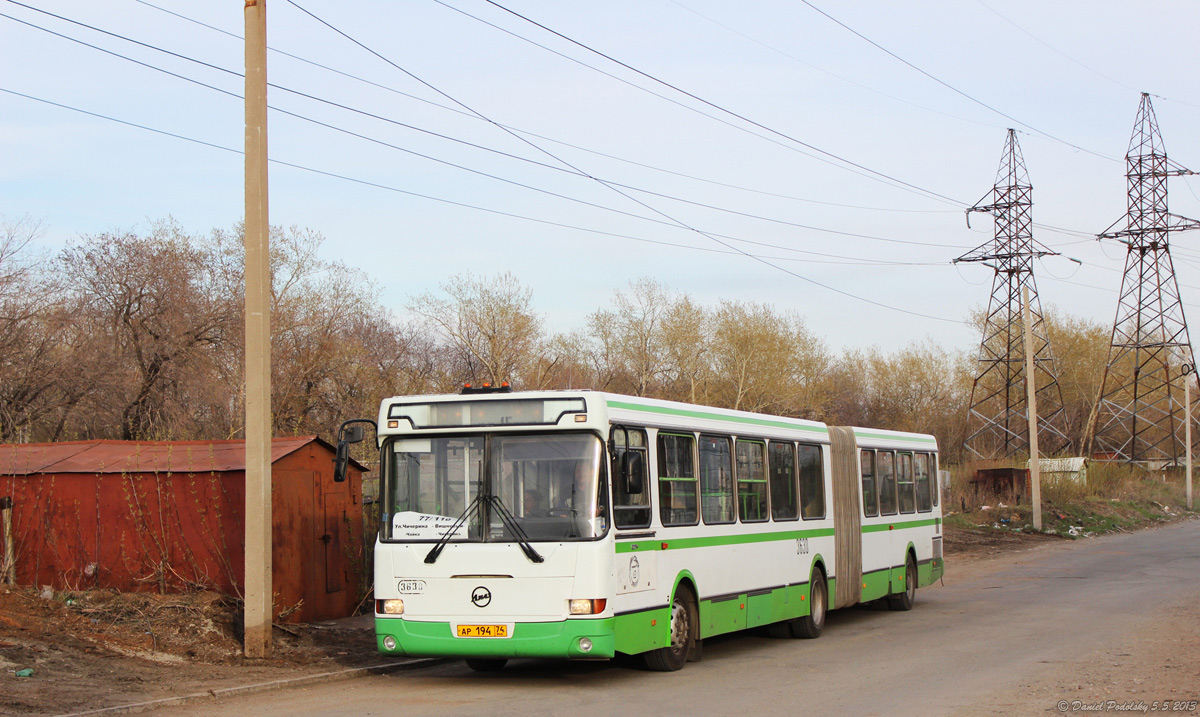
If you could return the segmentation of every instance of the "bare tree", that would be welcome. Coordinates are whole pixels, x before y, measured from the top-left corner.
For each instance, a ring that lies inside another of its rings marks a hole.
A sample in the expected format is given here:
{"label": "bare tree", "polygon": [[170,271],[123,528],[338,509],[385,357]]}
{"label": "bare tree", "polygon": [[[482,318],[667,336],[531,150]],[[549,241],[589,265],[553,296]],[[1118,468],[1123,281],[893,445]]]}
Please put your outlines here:
{"label": "bare tree", "polygon": [[95,329],[104,333],[109,342],[107,400],[97,406],[115,410],[116,435],[124,439],[158,438],[192,433],[198,429],[191,392],[196,380],[211,373],[208,366],[226,338],[233,316],[233,305],[213,271],[212,246],[185,233],[170,220],[156,223],[148,237],[126,232],[87,236],[63,250],[60,259],[61,270],[71,279],[68,292]]}
{"label": "bare tree", "polygon": [[857,348],[846,350],[843,354],[831,367],[829,376],[830,402],[826,417],[827,421],[836,425],[855,426],[872,426],[870,399],[871,377],[871,362],[869,352]]}
{"label": "bare tree", "polygon": [[828,401],[823,380],[829,368],[830,358],[824,345],[809,333],[802,319],[796,314],[777,312],[766,304],[723,302],[716,313],[711,353],[714,365],[713,399],[720,405],[743,410],[773,412],[811,418],[822,418]]}
{"label": "bare tree", "polygon": [[454,374],[463,381],[489,381],[495,386],[504,381],[514,381],[529,374],[528,367],[542,359],[545,351],[541,318],[532,310],[531,293],[511,272],[488,278],[477,278],[469,274],[454,276],[440,287],[449,298],[440,298],[428,292],[414,299],[408,304],[412,311],[425,319],[429,324],[452,349],[455,363]]}
{"label": "bare tree", "polygon": [[76,313],[65,302],[52,276],[39,269],[45,263],[32,253],[30,245],[41,232],[41,225],[26,216],[12,221],[0,220],[0,441],[25,441],[57,438],[62,432],[67,411],[87,393],[86,372],[80,364],[80,345],[88,336],[77,330]]}
{"label": "bare tree", "polygon": [[664,355],[664,398],[694,403],[702,399],[704,395],[704,384],[711,379],[712,368],[708,359],[712,338],[709,330],[710,316],[707,312],[685,295],[672,301],[662,320],[660,344]]}
{"label": "bare tree", "polygon": [[1050,307],[1044,315],[1050,344],[1054,349],[1056,369],[1063,396],[1063,427],[1074,446],[1085,445],[1085,433],[1089,419],[1098,401],[1107,361],[1107,354],[1111,336],[1111,325],[1083,318],[1067,316]]}

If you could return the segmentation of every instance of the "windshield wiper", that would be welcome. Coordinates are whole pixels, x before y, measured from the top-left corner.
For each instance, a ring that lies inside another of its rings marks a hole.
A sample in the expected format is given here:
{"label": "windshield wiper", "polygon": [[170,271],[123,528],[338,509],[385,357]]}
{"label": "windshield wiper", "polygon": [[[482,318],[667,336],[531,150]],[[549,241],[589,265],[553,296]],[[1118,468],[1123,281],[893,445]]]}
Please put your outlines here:
{"label": "windshield wiper", "polygon": [[527,535],[498,496],[489,496],[489,500],[504,523],[513,534],[522,550],[532,563],[541,563],[545,560],[533,547]]}
{"label": "windshield wiper", "polygon": [[437,543],[433,546],[424,559],[424,563],[429,564],[435,563],[444,548],[451,538],[455,535],[467,518],[472,510],[478,505],[482,497],[482,494],[477,494],[466,507],[463,512],[448,531],[444,533]]}

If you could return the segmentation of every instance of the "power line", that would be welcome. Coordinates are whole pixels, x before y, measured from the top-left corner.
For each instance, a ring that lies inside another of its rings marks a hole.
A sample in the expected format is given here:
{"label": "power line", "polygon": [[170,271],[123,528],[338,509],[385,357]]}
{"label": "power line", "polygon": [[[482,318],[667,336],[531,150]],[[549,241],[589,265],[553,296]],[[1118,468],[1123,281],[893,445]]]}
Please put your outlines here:
{"label": "power line", "polygon": [[1003,126],[971,119],[928,107],[882,91],[860,83],[802,59],[790,53],[755,38],[675,0],[667,0],[673,4],[731,33],[800,64],[839,80],[864,90],[925,111],[969,123],[997,129],[1005,129]]}
{"label": "power line", "polygon": [[[592,207],[604,211],[609,211],[625,216],[674,228],[678,228],[678,223],[655,218],[617,209],[614,207],[598,204],[568,195],[509,179],[505,177],[468,167],[464,165],[442,159],[376,138],[322,121],[318,120],[274,106],[269,107],[276,112],[303,121],[357,138],[377,144],[418,157],[469,173],[478,175],[543,194],[556,198]],[[941,243],[921,242],[893,239],[887,237],[856,233],[849,231],[819,227],[815,225],[798,223],[754,214],[749,212],[744,212],[681,198],[666,194],[609,180],[598,180],[618,187],[622,187],[633,191],[655,195],[662,198],[675,200],[681,203],[689,204],[748,218],[752,218],[796,228],[843,236],[852,236],[862,239],[917,246],[926,246],[948,248],[956,248],[955,245],[941,245]],[[433,135],[439,138],[470,146],[483,151],[493,152],[519,161],[532,163],[542,168],[560,171],[587,179],[596,179],[576,170],[566,169],[509,153],[459,139],[425,129],[358,109],[334,102],[296,90],[272,83],[268,83],[272,88],[288,92],[314,101],[323,103],[358,114],[364,115],[377,120],[388,122],[420,132]],[[0,12],[0,16],[45,32],[49,34],[113,56],[140,66],[175,77],[234,98],[241,101],[241,95],[217,87],[182,75],[148,63],[109,50],[42,27],[8,15]],[[132,42],[144,47],[172,55],[176,58],[193,61],[200,65],[231,74],[235,77],[242,77],[240,73],[218,66],[175,53],[110,32],[106,30],[101,30],[82,23],[77,23],[108,35]],[[740,239],[735,236],[714,233],[713,236],[719,236],[725,239],[782,249],[789,252],[810,253],[820,255],[820,253],[808,252],[802,249]],[[892,265],[909,265],[914,263],[892,263]],[[60,18],[70,22],[75,22],[69,18]],[[845,257],[837,257],[841,259],[853,259]]]}
{"label": "power line", "polygon": [[[600,179],[592,177],[596,181],[619,194],[667,219],[676,223],[681,227],[702,235],[721,245],[739,252],[747,257],[806,282],[825,289],[878,307],[934,320],[956,323],[961,323],[957,320],[924,314],[877,302],[831,286],[772,263],[767,260],[745,252],[724,241],[713,234],[695,228],[635,198],[618,188],[606,183]],[[490,119],[405,69],[336,27],[305,9],[293,0],[286,0],[292,5],[338,34],[417,81],[453,102],[477,114],[499,128],[504,129]],[[582,171],[547,150],[508,130],[503,131],[517,138],[569,167]]]}
{"label": "power line", "polygon": [[[929,196],[930,192],[898,180],[889,180],[887,176],[866,168],[856,169],[834,161],[836,156],[812,146],[803,143],[764,127],[768,131],[798,143],[818,153],[807,152],[791,144],[760,134],[742,126],[703,111],[697,108],[632,82],[565,54],[538,42],[449,4],[443,0],[433,0],[438,4],[472,19],[569,61],[578,64],[629,86],[687,110],[696,113],[732,128],[784,148],[857,175],[907,191],[912,192],[916,189],[925,198],[935,198],[955,204],[954,200],[937,195]],[[852,165],[848,160],[836,159]],[[666,85],[677,91],[681,91],[673,86]],[[601,53],[597,53],[608,59],[612,60]],[[710,103],[705,102],[715,108],[720,109]],[[964,206],[959,201],[958,206]],[[721,111],[732,114],[722,109]],[[654,80],[663,84],[660,80]]]}
{"label": "power line", "polygon": [[[315,174],[454,206],[516,219],[592,234],[687,250],[730,255],[740,255],[744,252],[717,249],[652,239],[595,229],[548,220],[416,192],[343,174],[277,159],[270,159],[271,163]],[[239,155],[243,154],[242,150],[168,131],[61,103],[1,87],[1,92],[85,115],[152,133]],[[850,263],[856,265],[908,266],[942,266],[943,263],[895,262],[819,262],[793,257],[764,257],[776,260],[789,261],[803,261],[807,263]],[[815,255],[849,259],[853,258],[815,252],[802,252]]]}
{"label": "power line", "polygon": [[852,34],[917,72],[965,98],[1040,135],[1070,147],[1110,161],[1120,162],[1120,159],[1102,154],[1074,144],[1041,130],[1010,115],[990,105],[946,82],[879,44],[821,9],[808,0],[801,0],[804,4]]}
{"label": "power line", "polygon": [[[965,202],[913,184],[845,158],[758,122],[696,95],[675,85],[658,78],[508,8],[492,0],[484,0],[489,4],[524,21],[658,84],[662,85],[705,105],[779,137],[816,152],[828,158],[870,174],[876,179],[897,185],[928,197],[935,198],[962,208],[966,206]],[[434,0],[442,4],[446,4],[441,0]]]}
{"label": "power line", "polygon": [[[272,106],[275,111],[368,141],[462,170],[559,198],[640,219],[670,226],[677,224],[630,213],[561,194],[446,161]],[[958,248],[954,245],[901,240],[792,222],[710,205],[607,180],[597,179],[605,183],[714,210],[804,229],[885,242],[948,248]],[[278,85],[271,84],[277,89],[413,130],[557,171],[567,171],[578,176],[589,176],[581,172],[564,169],[455,138]],[[139,41],[95,26],[34,8],[14,0],[7,0],[12,3],[100,33],[238,77],[241,73]],[[131,58],[8,15],[0,14],[4,17],[59,37],[201,86],[241,100],[239,95]],[[745,240],[721,234],[713,234],[722,238],[803,253],[801,249]],[[924,265],[919,262],[888,262],[889,265]],[[197,21],[191,21],[227,34],[231,34]],[[142,0],[136,0],[157,9],[162,9]]]}
{"label": "power line", "polygon": [[[611,185],[716,211],[808,230],[890,243],[957,249],[957,245],[910,241],[833,229],[773,218],[712,205],[613,181],[591,177],[581,171],[555,166],[432,131],[269,82],[272,88],[385,122],[547,169],[599,181]],[[624,211],[513,180],[442,159],[271,105],[272,110],[325,128],[457,169],[565,200],[666,226],[678,227],[677,223]],[[84,46],[229,96],[241,100],[241,95],[48,29],[0,12],[0,16]],[[83,26],[98,32],[241,78],[241,73],[183,55],[57,15],[46,13],[62,20]],[[734,241],[763,244],[726,235],[713,233],[717,236]],[[777,245],[765,245],[784,250],[800,252],[804,250]]]}
{"label": "power line", "polygon": [[[800,279],[834,292],[842,294],[847,296],[853,298],[869,303],[879,306],[882,308],[886,308],[905,313],[917,315],[937,320],[949,321],[953,321],[953,320],[940,317],[930,316],[911,311],[890,305],[879,302],[873,301],[836,288],[811,279],[792,271],[776,266],[768,261],[763,257],[750,254],[720,240],[717,235],[697,229],[686,224],[644,203],[637,200],[625,193],[615,188],[612,184],[606,183],[601,179],[587,175],[577,168],[562,160],[551,153],[547,152],[543,149],[531,143],[530,145],[548,155],[567,165],[568,166],[591,179],[605,185],[611,189],[613,189],[623,196],[646,208],[651,210],[669,220],[680,227],[686,229],[699,233],[729,249],[733,250],[734,252],[742,254],[750,258],[754,259],[763,263],[786,273]],[[231,93],[225,90],[200,82],[186,78],[180,75],[173,73],[167,72],[167,74],[187,80],[195,83],[221,92],[225,94],[230,95],[234,97],[239,97],[235,93]],[[309,118],[306,118],[300,115],[298,115],[276,108],[275,107],[276,111],[280,111],[295,117],[309,121],[314,121]],[[317,124],[339,131],[346,131],[339,127],[335,127],[326,123],[317,122]],[[350,134],[357,137],[371,141],[379,141],[366,136],[351,132]],[[117,55],[123,58],[137,63],[152,68],[153,66],[142,63],[131,58],[125,58],[123,56]],[[200,63],[215,69],[222,69],[208,63]],[[507,181],[502,178],[496,177],[493,175],[486,175],[495,179],[499,179],[502,181]],[[103,32],[110,35],[115,35],[106,31],[99,30],[98,28],[92,28],[92,29]],[[453,101],[458,102],[448,95],[445,95],[445,93],[440,93],[444,96]],[[565,197],[561,195],[555,195],[569,200],[578,201],[569,197]],[[143,46],[152,48],[154,47],[145,43],[137,43]],[[18,3],[14,2],[13,4],[28,8],[28,6]],[[435,91],[440,91],[436,88],[426,83],[429,87]],[[168,53],[178,57],[184,57],[176,53]],[[632,216],[636,216],[639,218],[646,219],[646,217],[641,217],[637,215],[629,215]],[[730,237],[731,240],[736,241],[742,241],[734,238]],[[409,151],[402,149],[404,148],[394,147],[403,151]],[[56,33],[52,33],[61,37],[66,37]],[[487,118],[480,115],[480,117],[486,120]],[[597,208],[610,209],[606,207],[599,207]],[[103,51],[108,52],[111,54],[115,54],[117,53],[112,53],[106,50]],[[529,188],[528,185],[519,185]],[[399,68],[399,66],[395,66],[399,69],[403,70],[403,68]],[[96,47],[92,45],[88,46],[94,48]],[[350,40],[354,39],[347,36]],[[365,50],[366,49],[370,49],[363,46]],[[380,56],[382,60],[383,59],[387,59]],[[466,168],[461,167],[457,168],[464,169]],[[292,2],[293,5],[299,6]],[[414,76],[414,79],[419,79]],[[466,104],[461,106],[466,107]],[[224,71],[229,72],[228,69]],[[474,171],[469,169],[468,169],[468,171]],[[60,15],[55,17],[61,17]],[[24,22],[23,20],[18,22]],[[331,27],[330,25],[331,29],[336,29]],[[103,49],[101,48],[95,48],[97,49]],[[381,144],[387,144],[386,142]],[[390,146],[395,146],[393,145],[387,145]],[[394,65],[394,63],[389,63]],[[460,105],[463,103],[459,103]]]}
{"label": "power line", "polygon": [[[592,149],[502,123],[506,128],[524,135],[616,161],[666,174],[735,190],[810,204],[871,211],[902,213],[956,213],[957,210],[927,210],[869,206],[818,200],[743,186],[675,171]],[[289,58],[380,89],[447,111],[477,120],[477,116],[463,110],[406,92],[324,64],[269,46],[270,51]],[[560,56],[640,90],[647,92],[692,111],[696,109],[599,69],[493,24],[443,2],[444,6]],[[133,0],[140,4],[239,40],[242,36],[159,6],[145,0]],[[746,129],[711,115],[703,115],[741,131]],[[756,133],[754,136],[773,141]],[[781,143],[783,147],[793,148]]]}
{"label": "power line", "polygon": [[976,0],[977,3],[1002,20],[1030,38],[1067,60],[1099,77],[1128,90],[1139,92],[1139,90],[1100,72],[1058,49],[1015,22],[981,0]]}
{"label": "power line", "polygon": [[[543,30],[596,55],[713,108],[832,158],[859,168],[872,174],[890,180],[961,207],[967,206],[964,202],[903,181],[828,152],[747,118],[647,73],[504,6],[493,0],[484,0],[489,4]],[[984,104],[989,109],[1042,135],[1077,149],[1114,161],[1120,160],[1093,152],[1050,135]],[[443,0],[433,1],[557,54],[561,54],[542,45],[449,5]],[[1037,228],[1091,239],[1094,235],[1087,232],[1034,223]],[[876,45],[880,49],[935,80],[979,103],[983,103],[932,76],[882,47]],[[830,16],[825,16],[857,35],[858,33]],[[820,12],[825,13],[805,0],[805,4]],[[874,45],[873,41],[860,35],[865,40]]]}

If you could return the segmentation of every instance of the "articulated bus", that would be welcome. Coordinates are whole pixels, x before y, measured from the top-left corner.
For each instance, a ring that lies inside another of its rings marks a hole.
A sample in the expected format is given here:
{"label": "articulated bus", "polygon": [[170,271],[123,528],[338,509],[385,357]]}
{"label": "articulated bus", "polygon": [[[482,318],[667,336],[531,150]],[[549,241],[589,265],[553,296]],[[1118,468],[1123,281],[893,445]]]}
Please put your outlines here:
{"label": "articulated bus", "polygon": [[[818,422],[592,391],[466,392],[462,394],[389,398],[382,402],[376,430],[381,458],[381,528],[375,547],[375,619],[378,648],[382,654],[463,658],[475,671],[499,670],[511,658],[604,659],[620,654],[641,655],[648,669],[668,671],[700,658],[706,637],[762,626],[778,637],[816,638],[829,610],[880,599],[896,610],[912,609],[916,588],[934,583],[943,574],[941,513],[937,487],[938,451],[933,436],[874,429],[830,427]],[[362,427],[342,425],[338,461],[344,466],[347,444],[362,439]]]}

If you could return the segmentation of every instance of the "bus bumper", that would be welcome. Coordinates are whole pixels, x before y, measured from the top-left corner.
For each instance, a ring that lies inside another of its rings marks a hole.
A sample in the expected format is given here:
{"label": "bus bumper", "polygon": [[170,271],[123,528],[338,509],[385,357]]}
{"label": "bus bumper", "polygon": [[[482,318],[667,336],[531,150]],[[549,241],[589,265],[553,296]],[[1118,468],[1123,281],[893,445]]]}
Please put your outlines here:
{"label": "bus bumper", "polygon": [[[420,657],[495,658],[611,658],[615,655],[614,618],[564,620],[555,622],[531,622],[514,624],[511,638],[461,638],[455,636],[452,624],[448,622],[423,622],[394,617],[377,617],[375,621],[378,651],[383,654]],[[397,645],[391,650],[386,647],[384,641],[390,635]],[[584,638],[591,641],[591,649],[585,651],[581,645]]]}

